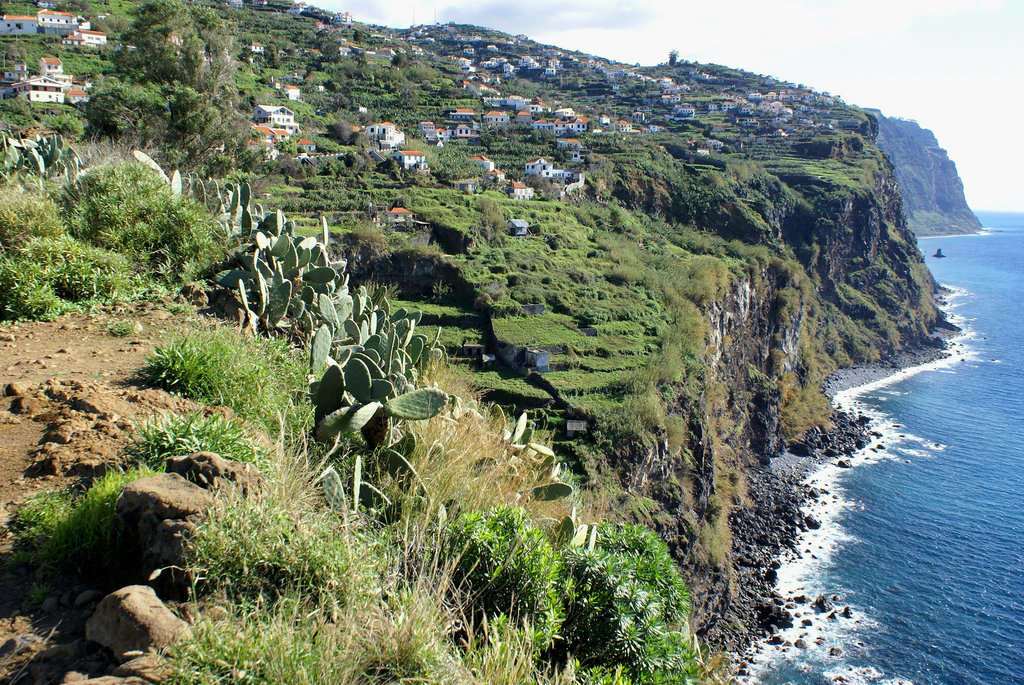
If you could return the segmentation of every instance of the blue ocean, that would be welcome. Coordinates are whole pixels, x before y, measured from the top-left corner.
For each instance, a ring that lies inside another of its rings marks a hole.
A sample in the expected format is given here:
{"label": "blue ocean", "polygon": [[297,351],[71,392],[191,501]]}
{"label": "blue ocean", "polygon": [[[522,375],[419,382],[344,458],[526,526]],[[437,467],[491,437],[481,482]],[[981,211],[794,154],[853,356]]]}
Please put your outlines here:
{"label": "blue ocean", "polygon": [[[956,341],[953,358],[839,396],[838,403],[869,413],[880,436],[855,460],[854,469],[826,468],[816,476],[816,484],[829,492],[815,512],[825,524],[800,540],[802,556],[786,564],[780,574],[780,592],[816,597],[825,594],[838,609],[850,606],[850,618],[833,617],[798,602],[798,622],[784,637],[804,644],[769,648],[758,655],[754,681],[768,684],[885,683],[1006,685],[1024,683],[1024,214],[982,213],[985,235],[920,239],[919,245],[936,280],[952,289],[948,311],[966,333]],[[946,258],[932,256],[940,247]]]}

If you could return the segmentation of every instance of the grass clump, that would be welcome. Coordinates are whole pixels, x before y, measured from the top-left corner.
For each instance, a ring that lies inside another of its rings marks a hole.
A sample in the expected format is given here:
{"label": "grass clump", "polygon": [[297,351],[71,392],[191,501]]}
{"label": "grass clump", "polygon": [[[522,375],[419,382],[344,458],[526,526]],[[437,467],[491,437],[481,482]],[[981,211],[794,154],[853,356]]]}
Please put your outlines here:
{"label": "grass clump", "polygon": [[66,233],[57,205],[50,199],[14,186],[8,186],[0,189],[0,246],[8,248],[24,242],[33,237],[56,238]]}
{"label": "grass clump", "polygon": [[124,485],[152,473],[144,467],[120,471],[112,471],[95,481],[81,496],[69,491],[49,491],[33,497],[16,514],[14,524],[20,547],[27,552],[27,557],[49,571],[66,571],[77,567],[96,566],[107,568],[115,566],[120,558],[118,520],[116,514],[116,504]]}
{"label": "grass clump", "polygon": [[237,420],[217,415],[203,416],[197,413],[183,416],[171,415],[157,418],[136,432],[127,450],[129,454],[151,469],[162,469],[167,458],[203,451],[214,452],[226,459],[255,464],[264,461],[262,453],[244,426]]}
{"label": "grass clump", "polygon": [[129,296],[135,288],[131,284],[130,265],[124,257],[108,250],[87,245],[66,235],[54,238],[34,237],[0,256],[0,320],[32,319],[37,320],[50,320],[77,307],[111,301]]}
{"label": "grass clump", "polygon": [[303,429],[311,419],[311,409],[306,403],[294,401],[306,393],[306,368],[300,359],[292,354],[285,341],[246,336],[233,329],[221,327],[202,331],[195,331],[157,347],[147,360],[143,373],[150,384],[206,404],[228,406],[241,418],[256,423],[273,434],[279,430],[279,416],[283,414]]}
{"label": "grass clump", "polygon": [[91,169],[63,189],[62,203],[69,230],[76,237],[106,248],[117,250],[131,258],[133,262],[157,272],[168,282],[186,282],[192,280],[218,258],[220,251],[214,238],[212,218],[198,202],[173,195],[169,186],[152,170],[142,164],[123,163]]}
{"label": "grass clump", "polygon": [[131,321],[122,319],[111,323],[108,327],[108,332],[115,337],[130,337],[135,331],[135,324]]}
{"label": "grass clump", "polygon": [[237,499],[225,498],[198,527],[189,550],[191,570],[206,590],[230,592],[234,596],[252,598],[261,596],[274,597],[292,593],[321,601],[347,598],[377,584],[367,580],[375,568],[373,546],[361,535],[344,529],[341,521],[330,511],[303,508],[283,497],[272,494],[261,498]]}

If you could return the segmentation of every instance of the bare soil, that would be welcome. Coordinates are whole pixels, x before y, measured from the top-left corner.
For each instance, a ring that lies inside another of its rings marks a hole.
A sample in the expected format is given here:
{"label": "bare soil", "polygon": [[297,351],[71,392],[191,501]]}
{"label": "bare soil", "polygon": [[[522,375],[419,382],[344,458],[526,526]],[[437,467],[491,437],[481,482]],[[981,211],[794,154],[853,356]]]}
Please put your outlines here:
{"label": "bare soil", "polygon": [[[154,345],[195,324],[195,314],[172,314],[158,304],[144,303],[138,306],[109,308],[94,314],[72,314],[53,322],[0,326],[0,683],[59,683],[111,673],[114,666],[111,658],[83,639],[83,626],[98,599],[124,582],[83,568],[65,576],[54,577],[23,563],[15,563],[14,537],[9,528],[14,512],[30,497],[44,490],[87,487],[91,480],[122,464],[122,453],[135,427],[160,413],[188,413],[205,408],[163,391],[145,387],[139,373]],[[133,334],[120,338],[109,331],[112,323],[131,321]]]}

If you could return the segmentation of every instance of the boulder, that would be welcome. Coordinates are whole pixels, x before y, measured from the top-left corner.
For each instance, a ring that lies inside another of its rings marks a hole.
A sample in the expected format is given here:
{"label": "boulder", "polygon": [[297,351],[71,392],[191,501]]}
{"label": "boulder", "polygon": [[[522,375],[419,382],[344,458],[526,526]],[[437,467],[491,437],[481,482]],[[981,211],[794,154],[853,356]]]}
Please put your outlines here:
{"label": "boulder", "polygon": [[[152,571],[172,567],[180,568],[185,565],[186,541],[194,529],[194,524],[213,504],[213,497],[209,492],[176,474],[164,473],[140,479],[126,485],[117,503],[117,512],[123,524],[125,547],[138,557],[143,575],[150,576]],[[185,579],[172,574],[160,582],[164,589],[171,591]]]}
{"label": "boulder", "polygon": [[37,413],[40,408],[40,403],[34,398],[22,395],[16,395],[10,406],[10,411],[15,414],[30,415]]}
{"label": "boulder", "polygon": [[12,397],[25,396],[28,392],[28,386],[20,382],[14,381],[6,384],[4,394],[7,396]]}
{"label": "boulder", "polygon": [[169,458],[166,463],[166,472],[177,474],[201,487],[227,489],[237,486],[245,495],[257,490],[263,485],[263,478],[257,469],[251,464],[227,460],[215,453],[202,451],[182,456]]}
{"label": "boulder", "polygon": [[154,517],[158,519],[186,519],[190,517],[201,517],[213,505],[213,498],[206,490],[173,473],[163,473],[133,481],[124,487],[117,505],[117,513],[124,519],[140,519],[146,517]]}
{"label": "boulder", "polygon": [[114,676],[137,678],[149,683],[160,683],[168,678],[171,671],[164,659],[156,654],[146,654],[134,658],[118,666],[113,672]]}
{"label": "boulder", "polygon": [[191,636],[191,630],[186,623],[172,613],[148,586],[135,585],[125,587],[110,594],[100,601],[95,612],[86,623],[85,630],[86,638],[110,649],[119,661],[125,661],[128,653],[139,651],[145,652],[161,650],[172,646],[177,640]]}

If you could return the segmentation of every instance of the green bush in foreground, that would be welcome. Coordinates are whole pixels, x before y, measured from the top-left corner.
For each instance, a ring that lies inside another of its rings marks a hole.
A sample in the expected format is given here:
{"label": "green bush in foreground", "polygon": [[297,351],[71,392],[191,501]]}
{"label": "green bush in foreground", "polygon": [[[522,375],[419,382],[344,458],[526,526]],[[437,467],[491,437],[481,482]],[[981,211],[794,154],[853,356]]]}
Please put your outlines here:
{"label": "green bush in foreground", "polygon": [[565,615],[562,631],[564,652],[585,666],[622,667],[636,682],[699,682],[699,672],[688,633],[689,592],[664,542],[654,533],[638,525],[613,526],[601,524],[595,548],[567,547],[563,555],[563,576]]}
{"label": "green bush in foreground", "polygon": [[8,248],[23,242],[32,237],[57,238],[66,232],[60,217],[59,210],[55,203],[48,198],[16,187],[9,186],[0,190],[0,246]]}
{"label": "green bush in foreground", "polygon": [[20,546],[29,550],[29,557],[50,571],[64,571],[79,567],[97,566],[108,568],[115,566],[120,558],[118,520],[116,514],[116,504],[124,485],[137,479],[152,474],[147,468],[137,468],[126,471],[111,471],[98,480],[80,497],[66,491],[54,491],[42,493],[27,501],[14,518]]}
{"label": "green bush in foreground", "polygon": [[69,230],[75,237],[127,255],[136,263],[161,274],[168,282],[186,282],[192,280],[218,258],[221,253],[214,239],[213,219],[199,203],[173,194],[169,186],[152,170],[142,164],[122,163],[117,165],[90,169],[64,188],[62,203]]}
{"label": "green bush in foreground", "polygon": [[167,458],[202,451],[214,452],[226,459],[249,463],[260,463],[262,455],[245,428],[239,421],[216,415],[204,417],[197,414],[182,416],[172,415],[155,419],[136,432],[127,450],[129,454],[152,469],[162,469]]}
{"label": "green bush in foreground", "polygon": [[206,404],[227,406],[243,419],[257,423],[272,435],[277,433],[282,414],[303,428],[311,418],[311,408],[305,403],[293,402],[293,398],[305,396],[306,390],[306,367],[297,356],[293,356],[285,341],[246,336],[231,328],[218,328],[205,331],[198,331],[156,348],[147,360],[143,373],[150,384]]}
{"label": "green bush in foreground", "polygon": [[490,621],[504,615],[516,624],[527,623],[533,626],[538,647],[543,649],[550,645],[558,631],[562,618],[558,584],[560,565],[557,554],[540,530],[531,525],[524,510],[514,507],[499,507],[488,512],[465,514],[453,524],[448,545],[448,555],[457,560],[452,583],[468,595],[469,604],[477,610],[477,619],[486,616]]}
{"label": "green bush in foreground", "polygon": [[33,238],[0,256],[0,320],[24,319],[49,320],[82,305],[107,302],[130,296],[133,290],[130,278],[130,268],[126,259],[119,254],[84,244],[67,235],[54,238]]}

